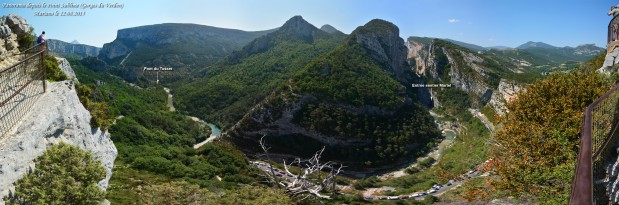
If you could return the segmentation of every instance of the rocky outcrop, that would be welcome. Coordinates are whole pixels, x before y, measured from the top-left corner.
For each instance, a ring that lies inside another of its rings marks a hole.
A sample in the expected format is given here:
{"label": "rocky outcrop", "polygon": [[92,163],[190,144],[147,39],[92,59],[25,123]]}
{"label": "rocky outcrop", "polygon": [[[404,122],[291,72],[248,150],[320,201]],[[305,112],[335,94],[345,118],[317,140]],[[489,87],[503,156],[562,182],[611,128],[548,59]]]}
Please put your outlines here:
{"label": "rocky outcrop", "polygon": [[[423,43],[419,41],[411,40],[409,39],[406,44],[408,50],[407,54],[407,58],[410,64],[419,76],[426,74],[426,68],[431,67],[429,68],[434,68],[435,60],[433,54],[432,47],[432,43]],[[435,71],[430,74],[432,79],[439,78]]]}
{"label": "rocky outcrop", "polygon": [[[478,64],[484,61],[481,58],[473,54],[460,51],[459,55],[450,52],[443,48],[446,56],[451,64],[449,74],[451,82],[454,87],[459,88],[465,91],[476,94],[477,96],[481,97],[482,101],[487,101],[491,96],[493,90],[491,86],[487,83],[488,77],[485,72],[484,68],[481,68]],[[464,60],[464,64],[459,64],[459,59],[455,58],[460,58]],[[471,68],[475,72],[469,72]]]}
{"label": "rocky outcrop", "polygon": [[502,79],[499,84],[498,88],[493,93],[489,103],[498,115],[504,115],[507,111],[506,103],[516,98],[517,93],[524,90],[524,87],[514,82],[509,81]]}
{"label": "rocky outcrop", "polygon": [[60,58],[56,57],[57,63],[58,61],[59,66],[63,72],[67,75],[68,79],[73,80],[79,82],[76,76],[68,61],[64,58]]}
{"label": "rocky outcrop", "polygon": [[[405,75],[406,71],[410,69],[406,60],[407,54],[407,49],[402,38],[399,37],[399,28],[393,24],[382,20],[374,19],[362,27],[356,29],[351,36],[351,41],[354,41],[368,50],[374,59],[378,60],[383,65],[387,65],[385,70],[401,82],[406,82],[410,80],[411,76]],[[372,32],[379,29],[383,32]]]}
{"label": "rocky outcrop", "polygon": [[18,60],[15,55],[20,52],[18,48],[19,46],[18,38],[24,35],[28,35],[30,32],[30,26],[27,21],[23,18],[13,14],[6,16],[0,17],[0,68],[5,68],[17,62]]}
{"label": "rocky outcrop", "polygon": [[[0,200],[9,193],[9,190],[14,189],[11,184],[19,179],[27,172],[35,167],[33,160],[39,156],[49,147],[62,142],[77,146],[92,153],[95,158],[100,161],[106,170],[106,177],[98,183],[103,190],[107,188],[111,177],[113,164],[117,154],[117,150],[110,138],[110,134],[90,126],[91,115],[84,107],[79,100],[72,81],[62,81],[60,82],[48,83],[47,92],[43,93],[27,115],[22,117],[20,122],[16,124],[15,128],[0,139]],[[71,70],[66,60],[61,59],[63,70]],[[69,76],[75,75],[70,72]]]}
{"label": "rocky outcrop", "polygon": [[47,40],[49,52],[55,54],[59,56],[66,57],[76,56],[81,58],[89,56],[98,56],[101,49],[97,47],[81,44],[75,44],[53,39]]}
{"label": "rocky outcrop", "polygon": [[605,56],[605,59],[602,67],[598,69],[598,72],[603,73],[610,75],[612,73],[619,72],[619,67],[615,65],[618,64],[619,64],[619,49],[616,48]]}
{"label": "rocky outcrop", "polygon": [[117,43],[117,41],[114,41],[114,42],[106,44],[102,48],[99,53],[99,58],[106,59],[114,59],[123,56],[127,55],[130,51],[129,48],[122,43]]}

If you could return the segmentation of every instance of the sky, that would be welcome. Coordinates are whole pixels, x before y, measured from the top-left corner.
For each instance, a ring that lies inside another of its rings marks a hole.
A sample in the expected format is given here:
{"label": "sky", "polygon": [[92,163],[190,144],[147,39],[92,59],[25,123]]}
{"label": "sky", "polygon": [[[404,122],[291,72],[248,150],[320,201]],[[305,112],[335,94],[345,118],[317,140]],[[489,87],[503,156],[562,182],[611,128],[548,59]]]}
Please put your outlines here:
{"label": "sky", "polygon": [[[163,23],[191,23],[250,31],[264,30],[280,27],[287,19],[299,14],[307,21],[318,28],[327,23],[346,33],[350,33],[357,27],[377,18],[392,22],[399,27],[401,37],[405,39],[410,36],[447,38],[483,46],[504,46],[515,47],[529,41],[543,42],[560,47],[594,43],[602,48],[606,46],[607,26],[612,17],[606,15],[612,5],[618,5],[619,1],[601,0],[592,1],[588,0],[224,0],[100,0],[2,0],[0,15],[16,14],[26,18],[37,34],[46,30],[46,38],[63,40],[69,42],[76,40],[84,44],[100,47],[115,39],[117,30],[125,28]],[[97,6],[116,3],[123,8],[49,8],[49,4],[70,4],[80,5],[84,4]],[[85,12],[84,16],[35,16],[36,12]],[[42,5],[44,2],[48,8],[6,8],[11,4]]]}

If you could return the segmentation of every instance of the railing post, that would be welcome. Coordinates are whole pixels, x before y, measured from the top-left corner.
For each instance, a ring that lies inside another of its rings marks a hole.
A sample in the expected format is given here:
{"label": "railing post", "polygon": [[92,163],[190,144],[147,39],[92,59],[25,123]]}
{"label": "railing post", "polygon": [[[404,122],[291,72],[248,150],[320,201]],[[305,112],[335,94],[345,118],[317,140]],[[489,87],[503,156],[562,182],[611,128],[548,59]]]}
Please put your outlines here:
{"label": "railing post", "polygon": [[44,63],[45,52],[41,52],[40,57],[40,70],[41,68],[43,73],[42,80],[44,93],[45,93],[47,89],[46,88],[46,71]]}

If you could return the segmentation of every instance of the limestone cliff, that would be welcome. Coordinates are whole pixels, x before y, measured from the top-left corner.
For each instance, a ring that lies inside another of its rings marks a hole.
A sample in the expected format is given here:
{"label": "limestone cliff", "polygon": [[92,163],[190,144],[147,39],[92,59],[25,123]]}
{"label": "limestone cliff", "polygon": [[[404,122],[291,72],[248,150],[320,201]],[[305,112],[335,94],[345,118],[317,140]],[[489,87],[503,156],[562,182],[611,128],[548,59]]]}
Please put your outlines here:
{"label": "limestone cliff", "polygon": [[412,67],[418,75],[425,76],[429,81],[433,82],[450,83],[454,87],[470,93],[484,101],[490,100],[493,90],[497,87],[500,80],[499,74],[503,72],[511,72],[505,68],[498,66],[494,66],[500,64],[495,60],[449,42],[437,39],[410,37],[406,44],[408,51],[407,58]]}
{"label": "limestone cliff", "polygon": [[5,68],[19,61],[19,59],[15,57],[19,52],[19,43],[18,38],[24,35],[28,35],[30,31],[30,27],[27,21],[23,18],[13,14],[6,16],[0,17],[0,69]]}
{"label": "limestone cliff", "polygon": [[81,58],[89,56],[98,56],[99,52],[102,49],[97,47],[81,44],[75,44],[53,39],[47,40],[49,52],[55,55],[65,57],[77,57]]}
{"label": "limestone cliff", "polygon": [[108,188],[108,182],[111,177],[113,164],[117,155],[117,151],[108,132],[103,132],[96,128],[91,128],[90,123],[91,116],[79,101],[75,89],[70,81],[48,83],[48,91],[40,96],[39,100],[32,108],[28,115],[23,117],[21,122],[17,124],[14,131],[9,133],[0,140],[0,197],[5,196],[12,187],[12,183],[22,177],[30,168],[34,168],[33,160],[44,152],[50,146],[63,142],[77,146],[92,153],[95,158],[100,161],[107,171],[106,178],[99,182],[99,186],[103,189]]}
{"label": "limestone cliff", "polygon": [[604,73],[609,75],[613,73],[619,72],[619,66],[616,65],[619,64],[619,49],[614,49],[614,50],[608,53],[605,57],[605,59],[602,67],[598,69],[598,72]]}

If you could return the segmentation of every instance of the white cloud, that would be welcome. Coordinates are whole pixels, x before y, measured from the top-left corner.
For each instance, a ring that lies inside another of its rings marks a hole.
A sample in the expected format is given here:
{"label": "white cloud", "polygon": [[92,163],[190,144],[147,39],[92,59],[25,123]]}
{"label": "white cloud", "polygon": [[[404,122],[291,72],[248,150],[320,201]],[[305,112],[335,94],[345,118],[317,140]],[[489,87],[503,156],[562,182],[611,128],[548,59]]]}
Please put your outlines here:
{"label": "white cloud", "polygon": [[490,38],[487,40],[494,42],[496,41],[496,39]]}
{"label": "white cloud", "polygon": [[461,21],[458,19],[448,19],[448,22],[451,23],[456,23]]}

